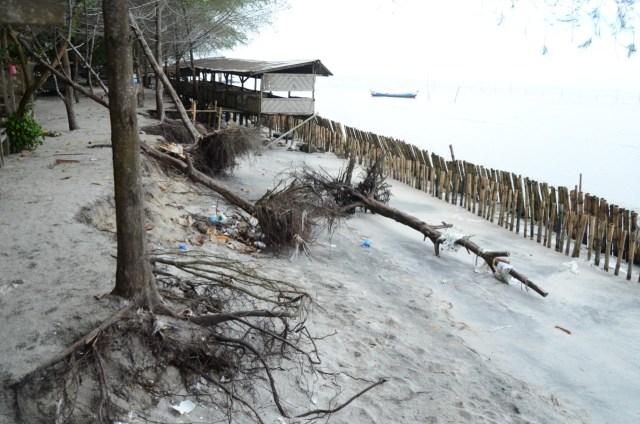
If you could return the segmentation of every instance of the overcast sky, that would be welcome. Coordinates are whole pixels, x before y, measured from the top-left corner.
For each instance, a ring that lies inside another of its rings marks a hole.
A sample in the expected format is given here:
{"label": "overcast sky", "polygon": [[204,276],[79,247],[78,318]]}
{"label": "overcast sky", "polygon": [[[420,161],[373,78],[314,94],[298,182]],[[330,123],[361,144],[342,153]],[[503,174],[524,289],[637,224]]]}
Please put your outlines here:
{"label": "overcast sky", "polygon": [[[567,86],[586,86],[640,90],[640,53],[628,58],[625,46],[630,40],[615,40],[604,32],[601,39],[595,39],[588,49],[576,47],[590,37],[591,30],[560,25],[553,19],[548,19],[548,12],[533,5],[540,2],[523,0],[512,10],[509,0],[290,0],[290,8],[276,14],[272,26],[264,28],[246,46],[218,53],[228,57],[269,60],[319,59],[336,75],[350,76],[364,73],[377,76],[392,76],[461,82],[472,81],[492,83]],[[505,19],[498,25],[503,10]],[[541,54],[545,45],[548,51],[546,55]]]}

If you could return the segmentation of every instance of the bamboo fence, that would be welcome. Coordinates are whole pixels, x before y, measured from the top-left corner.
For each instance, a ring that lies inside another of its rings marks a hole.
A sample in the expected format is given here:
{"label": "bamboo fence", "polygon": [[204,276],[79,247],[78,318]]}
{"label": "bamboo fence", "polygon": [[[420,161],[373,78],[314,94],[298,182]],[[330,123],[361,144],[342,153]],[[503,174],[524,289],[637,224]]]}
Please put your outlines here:
{"label": "bamboo fence", "polygon": [[[640,243],[638,231],[638,213],[609,203],[603,198],[583,192],[580,185],[573,188],[557,187],[509,172],[492,169],[455,159],[449,160],[399,140],[359,130],[322,117],[317,118],[294,131],[294,137],[303,140],[316,148],[346,158],[355,155],[357,163],[365,167],[384,155],[386,175],[449,203],[457,205],[478,216],[508,230],[572,258],[583,258],[606,271],[618,276],[624,262],[627,270],[622,274],[630,281],[635,264],[640,284]],[[296,126],[302,120],[289,116],[271,116],[266,123],[274,131],[287,131]]]}

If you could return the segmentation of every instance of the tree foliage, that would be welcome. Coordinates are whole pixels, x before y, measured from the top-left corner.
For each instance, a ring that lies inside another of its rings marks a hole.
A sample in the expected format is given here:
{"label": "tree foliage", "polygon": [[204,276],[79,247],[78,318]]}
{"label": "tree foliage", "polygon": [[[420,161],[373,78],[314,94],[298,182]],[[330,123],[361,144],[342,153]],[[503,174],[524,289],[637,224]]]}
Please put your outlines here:
{"label": "tree foliage", "polygon": [[[503,2],[499,14],[499,24],[508,18],[509,10],[523,7],[525,3],[538,11],[540,15],[545,17],[545,22],[549,27],[560,26],[569,26],[576,37],[579,48],[587,48],[597,39],[607,36],[611,36],[626,49],[629,56],[636,52],[635,39],[637,31],[640,25],[640,12],[637,0],[546,0],[542,1],[528,0],[511,0]],[[548,51],[545,45],[542,50],[544,55]]]}

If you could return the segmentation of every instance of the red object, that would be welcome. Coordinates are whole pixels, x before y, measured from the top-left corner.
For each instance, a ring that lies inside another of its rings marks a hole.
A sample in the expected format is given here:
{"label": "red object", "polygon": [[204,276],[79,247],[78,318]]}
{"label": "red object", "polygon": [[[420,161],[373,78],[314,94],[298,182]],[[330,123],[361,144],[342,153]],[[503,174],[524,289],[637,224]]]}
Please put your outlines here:
{"label": "red object", "polygon": [[9,64],[8,68],[9,72],[10,75],[14,75],[17,74],[17,70],[15,66],[13,64]]}

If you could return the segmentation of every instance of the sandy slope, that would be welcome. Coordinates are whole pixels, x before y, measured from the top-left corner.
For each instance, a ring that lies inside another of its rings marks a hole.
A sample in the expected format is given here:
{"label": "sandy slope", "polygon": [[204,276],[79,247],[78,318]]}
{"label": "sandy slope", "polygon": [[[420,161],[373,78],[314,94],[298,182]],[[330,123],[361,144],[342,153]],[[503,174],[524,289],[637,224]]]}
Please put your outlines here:
{"label": "sandy slope", "polygon": [[[319,305],[311,319],[311,331],[318,335],[333,335],[318,341],[324,371],[342,373],[339,381],[346,394],[360,390],[363,383],[345,376],[389,380],[334,416],[329,422],[350,423],[505,423],[578,423],[630,423],[640,421],[640,365],[636,359],[640,346],[640,302],[638,285],[603,273],[583,261],[567,267],[568,258],[490,224],[461,209],[393,181],[392,205],[432,223],[447,222],[485,248],[510,250],[514,267],[551,293],[546,299],[515,284],[503,285],[484,269],[475,267],[474,258],[461,250],[434,257],[432,245],[412,230],[376,215],[359,213],[347,220],[331,238],[323,236],[313,248],[311,258],[259,254],[246,257],[274,277],[296,282],[315,296]],[[83,209],[107,197],[112,190],[111,149],[86,147],[109,142],[108,112],[85,98],[77,109],[82,129],[69,134],[62,105],[56,97],[37,100],[37,114],[46,129],[64,132],[61,137],[50,138],[30,156],[12,155],[0,172],[0,340],[0,375],[4,394],[0,399],[0,423],[12,423],[12,394],[6,387],[59,351],[119,307],[115,300],[96,301],[93,296],[111,290],[115,268],[115,240],[106,214],[102,232],[76,219]],[[276,148],[246,162],[223,182],[253,201],[274,183],[278,173],[302,162],[336,172],[343,164],[332,154],[307,154]],[[171,180],[185,189],[174,188],[175,200],[184,203],[188,211],[205,213],[220,200],[206,190]],[[154,247],[175,248],[181,236],[166,229],[154,235]],[[320,405],[335,393],[329,388],[310,383]],[[189,417],[196,422],[207,413],[203,403]],[[280,422],[275,409],[264,412],[269,422]],[[304,410],[312,404],[292,404],[291,409]],[[164,422],[178,421],[166,410]],[[79,161],[51,166],[58,159]],[[225,252],[228,248],[214,245],[205,247]],[[370,240],[371,248],[360,247],[362,240]],[[556,325],[571,330],[570,335],[557,329]],[[140,116],[142,126],[150,120]]]}

